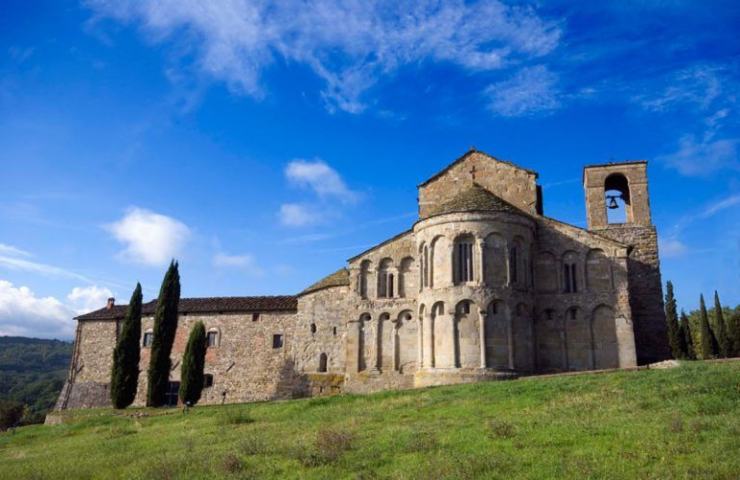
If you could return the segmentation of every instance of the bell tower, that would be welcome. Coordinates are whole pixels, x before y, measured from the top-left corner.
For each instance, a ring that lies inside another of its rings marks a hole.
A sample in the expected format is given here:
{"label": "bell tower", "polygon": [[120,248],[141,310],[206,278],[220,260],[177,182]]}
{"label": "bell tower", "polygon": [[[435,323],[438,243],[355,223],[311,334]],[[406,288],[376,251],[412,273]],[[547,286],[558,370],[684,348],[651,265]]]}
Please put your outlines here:
{"label": "bell tower", "polygon": [[588,229],[629,246],[628,271],[630,302],[633,320],[638,363],[644,364],[662,360],[671,357],[667,337],[656,229],[651,220],[646,161],[630,161],[586,166],[583,172]]}

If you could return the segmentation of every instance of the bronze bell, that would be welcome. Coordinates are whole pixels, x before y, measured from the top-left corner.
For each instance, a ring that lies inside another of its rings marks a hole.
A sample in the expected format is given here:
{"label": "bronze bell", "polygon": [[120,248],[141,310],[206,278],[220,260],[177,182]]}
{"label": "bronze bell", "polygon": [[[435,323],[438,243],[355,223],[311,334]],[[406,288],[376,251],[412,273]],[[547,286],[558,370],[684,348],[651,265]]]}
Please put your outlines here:
{"label": "bronze bell", "polygon": [[608,208],[611,209],[616,209],[620,207],[616,201],[616,196],[611,196],[607,197],[609,198]]}

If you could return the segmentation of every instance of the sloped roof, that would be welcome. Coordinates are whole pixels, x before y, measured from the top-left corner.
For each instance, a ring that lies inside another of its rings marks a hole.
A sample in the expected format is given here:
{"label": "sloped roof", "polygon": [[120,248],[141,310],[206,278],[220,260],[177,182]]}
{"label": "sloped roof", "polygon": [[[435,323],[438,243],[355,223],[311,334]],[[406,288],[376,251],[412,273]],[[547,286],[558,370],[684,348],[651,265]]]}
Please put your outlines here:
{"label": "sloped roof", "polygon": [[299,296],[303,295],[327,288],[342,286],[350,286],[350,281],[349,272],[347,268],[342,268],[318,281],[301,292]]}
{"label": "sloped roof", "polygon": [[369,248],[358,254],[348,259],[347,261],[351,262],[364,255],[372,251],[390,243],[403,237],[408,234],[413,232],[413,228],[404,231]]}
{"label": "sloped roof", "polygon": [[466,158],[475,153],[477,153],[487,157],[494,161],[509,165],[518,169],[525,171],[538,177],[538,173],[534,171],[515,164],[515,163],[497,158],[483,151],[472,148],[434,175],[418,185],[418,187],[423,187],[435,180],[451,169],[453,167],[459,163],[463,162]]}
{"label": "sloped roof", "polygon": [[[215,313],[220,312],[225,313],[248,312],[291,311],[297,310],[297,296],[254,296],[252,297],[219,297],[185,298],[180,299],[178,310],[180,314],[201,313]],[[83,320],[116,319],[124,317],[128,305],[116,305],[110,309],[104,308],[76,317],[77,320]],[[153,300],[142,305],[142,315],[152,315],[155,311],[158,300]]]}
{"label": "sloped roof", "polygon": [[429,217],[443,214],[476,211],[513,213],[529,215],[520,209],[509,203],[476,183],[474,183],[460,192],[450,200],[441,204],[430,207]]}

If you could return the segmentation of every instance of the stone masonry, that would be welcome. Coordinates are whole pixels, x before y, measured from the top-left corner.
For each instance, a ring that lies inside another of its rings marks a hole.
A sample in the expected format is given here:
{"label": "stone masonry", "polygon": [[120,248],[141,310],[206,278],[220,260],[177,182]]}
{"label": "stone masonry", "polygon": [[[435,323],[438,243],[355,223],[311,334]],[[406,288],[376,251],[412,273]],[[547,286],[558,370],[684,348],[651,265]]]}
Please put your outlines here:
{"label": "stone masonry", "polygon": [[[396,389],[507,378],[549,372],[631,367],[668,358],[656,231],[650,218],[646,162],[616,163],[584,167],[588,229],[580,228],[544,216],[536,173],[472,149],[419,187],[419,220],[408,230],[348,260],[347,265],[295,296],[182,299],[172,358],[171,380],[174,391],[179,381],[181,359],[190,330],[196,321],[203,322],[214,343],[207,350],[205,371],[210,380],[202,395],[202,405]],[[79,317],[69,376],[57,404],[57,409],[108,406],[112,354],[126,306],[111,305]],[[143,305],[140,381],[135,405],[144,405],[151,330],[156,301]],[[617,199],[624,204],[624,221],[617,224],[608,222],[607,210]]]}

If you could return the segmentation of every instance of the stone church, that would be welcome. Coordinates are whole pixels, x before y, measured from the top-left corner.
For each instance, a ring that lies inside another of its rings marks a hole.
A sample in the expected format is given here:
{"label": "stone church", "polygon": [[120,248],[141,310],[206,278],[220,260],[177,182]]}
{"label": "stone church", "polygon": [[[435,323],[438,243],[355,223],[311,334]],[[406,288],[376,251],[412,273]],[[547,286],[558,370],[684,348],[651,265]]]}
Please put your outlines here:
{"label": "stone church", "polygon": [[[181,359],[190,329],[196,321],[203,321],[207,329],[206,382],[201,403],[216,404],[352,392],[366,392],[506,378],[542,373],[631,367],[668,358],[656,231],[651,221],[646,161],[636,161],[585,166],[583,173],[588,228],[581,228],[545,216],[537,173],[473,149],[418,186],[418,220],[407,230],[349,259],[344,267],[293,296],[185,298],[180,301],[178,326],[172,357],[170,402],[176,405]],[[106,307],[78,317],[74,352],[68,379],[58,401],[58,409],[109,405],[109,381],[113,350],[126,308],[110,301]],[[143,305],[140,385],[135,405],[144,405],[155,301]],[[611,210],[621,210],[621,218],[610,217]]]}

